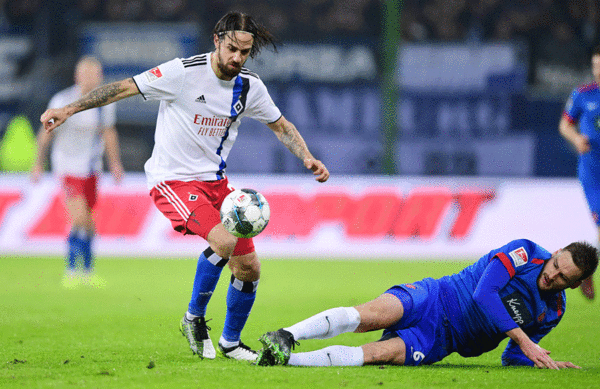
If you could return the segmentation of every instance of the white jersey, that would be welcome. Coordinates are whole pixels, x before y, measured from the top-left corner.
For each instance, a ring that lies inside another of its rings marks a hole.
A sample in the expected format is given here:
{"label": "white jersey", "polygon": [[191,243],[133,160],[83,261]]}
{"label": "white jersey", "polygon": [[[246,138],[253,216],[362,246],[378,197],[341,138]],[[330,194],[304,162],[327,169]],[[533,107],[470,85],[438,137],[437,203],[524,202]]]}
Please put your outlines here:
{"label": "white jersey", "polygon": [[[91,109],[79,112],[68,119],[55,131],[51,155],[52,169],[56,174],[80,177],[86,177],[93,173],[102,172],[103,164],[104,141],[101,134],[105,128],[114,126],[116,121],[116,104],[111,104],[106,106]],[[59,108],[78,100],[82,95],[79,87],[75,85],[56,93],[49,102],[48,108]]]}
{"label": "white jersey", "polygon": [[219,79],[211,68],[211,54],[207,53],[184,59],[177,58],[133,77],[144,99],[153,100],[161,100],[156,124],[155,143],[151,158],[144,164],[149,189],[163,181],[169,180],[190,181],[194,180],[211,181],[223,178],[226,166],[226,160],[237,137],[241,117],[249,117],[265,123],[276,122],[282,115],[270,97],[265,86],[257,75],[243,68],[238,76],[229,81]]}

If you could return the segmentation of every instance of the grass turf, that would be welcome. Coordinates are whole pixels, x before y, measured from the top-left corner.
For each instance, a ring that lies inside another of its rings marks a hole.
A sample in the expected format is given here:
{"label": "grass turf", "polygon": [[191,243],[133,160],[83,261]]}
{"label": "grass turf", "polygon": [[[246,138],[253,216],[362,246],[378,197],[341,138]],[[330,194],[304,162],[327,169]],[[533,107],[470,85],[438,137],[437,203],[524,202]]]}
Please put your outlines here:
{"label": "grass turf", "polygon": [[[598,328],[599,302],[585,302],[579,290],[568,290],[568,307],[562,323],[540,343],[551,352],[555,360],[569,360],[581,366],[581,370],[544,371],[530,368],[502,368],[499,358],[506,341],[497,349],[480,357],[465,359],[455,354],[432,366],[414,367],[305,368],[293,367],[259,367],[221,358],[203,361],[193,355],[178,330],[178,323],[187,308],[197,261],[175,260],[100,258],[97,263],[97,271],[108,283],[102,290],[85,287],[69,291],[60,286],[64,262],[59,258],[5,258],[0,261],[0,388],[345,388],[398,387],[424,388],[493,387],[532,388],[596,387],[600,379],[600,332]],[[436,277],[458,271],[469,262],[301,260],[262,259],[262,276],[257,299],[241,339],[251,347],[258,348],[260,344],[257,340],[262,333],[292,324],[327,308],[356,305],[374,298],[393,284],[414,281],[428,276]],[[229,275],[226,269],[208,309],[209,324],[215,345],[221,332],[225,314],[225,296]],[[308,351],[334,344],[358,345],[379,339],[378,332],[367,334],[344,334],[334,339],[304,341],[297,350]]]}

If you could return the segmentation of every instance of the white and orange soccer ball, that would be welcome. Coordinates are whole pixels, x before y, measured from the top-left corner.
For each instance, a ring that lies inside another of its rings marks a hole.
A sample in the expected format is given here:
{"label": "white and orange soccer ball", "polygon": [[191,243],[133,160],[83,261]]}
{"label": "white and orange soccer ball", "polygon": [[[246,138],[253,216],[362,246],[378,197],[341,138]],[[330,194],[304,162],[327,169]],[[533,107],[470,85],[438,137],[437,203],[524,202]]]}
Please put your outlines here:
{"label": "white and orange soccer ball", "polygon": [[270,217],[270,207],[265,197],[260,193],[251,189],[240,189],[234,191],[227,195],[222,204],[220,211],[221,222],[228,231],[235,236],[241,238],[251,238],[262,232],[268,224]]}

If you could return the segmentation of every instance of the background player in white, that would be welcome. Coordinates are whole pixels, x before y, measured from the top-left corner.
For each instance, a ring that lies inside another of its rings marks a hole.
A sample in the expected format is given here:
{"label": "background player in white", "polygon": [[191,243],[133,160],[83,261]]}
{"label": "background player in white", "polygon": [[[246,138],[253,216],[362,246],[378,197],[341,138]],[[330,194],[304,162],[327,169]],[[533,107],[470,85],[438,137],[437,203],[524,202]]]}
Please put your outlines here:
{"label": "background player in white", "polygon": [[136,76],[99,87],[77,101],[59,109],[48,110],[40,118],[48,133],[52,131],[74,113],[108,104],[140,93],[144,98],[161,100],[157,121],[154,150],[145,167],[150,193],[159,209],[171,222],[174,229],[182,233],[200,235],[208,241],[209,246],[199,258],[190,305],[180,324],[180,329],[188,341],[191,349],[202,358],[215,358],[216,354],[209,336],[205,318],[206,308],[225,264],[229,264],[232,274],[227,296],[227,311],[223,332],[219,341],[219,349],[223,355],[230,358],[254,361],[258,354],[240,341],[240,335],[253,305],[260,274],[260,264],[251,239],[239,239],[228,233],[220,222],[219,209],[224,197],[233,190],[225,176],[226,160],[236,138],[241,117],[250,117],[265,123],[288,149],[302,161],[305,167],[313,172],[317,181],[324,182],[329,178],[329,172],[322,162],[314,158],[295,126],[284,118],[271,99],[264,85],[257,75],[242,67],[249,56],[253,57],[266,45],[274,45],[273,36],[249,15],[230,11],[216,25],[213,31],[214,51],[184,59],[177,58]]}
{"label": "background player in white", "polygon": [[[65,276],[62,284],[69,288],[78,286],[81,281],[97,286],[102,286],[104,281],[92,272],[94,267],[92,244],[95,228],[92,212],[97,196],[97,177],[103,166],[102,161],[104,151],[106,151],[110,171],[117,182],[121,180],[123,172],[119,151],[118,135],[115,126],[116,114],[114,105],[82,112],[65,122],[60,132],[50,133],[41,128],[38,134],[37,151],[36,159],[30,175],[34,182],[38,181],[44,169],[49,147],[53,140],[51,158],[53,172],[61,179],[65,197],[65,204],[71,225],[71,231],[68,237],[68,251]],[[60,107],[81,97],[100,85],[103,80],[102,66],[98,60],[86,55],[77,62],[74,75],[75,85],[61,91],[52,97],[49,103],[49,108]],[[83,277],[78,274],[77,258],[82,259]]]}

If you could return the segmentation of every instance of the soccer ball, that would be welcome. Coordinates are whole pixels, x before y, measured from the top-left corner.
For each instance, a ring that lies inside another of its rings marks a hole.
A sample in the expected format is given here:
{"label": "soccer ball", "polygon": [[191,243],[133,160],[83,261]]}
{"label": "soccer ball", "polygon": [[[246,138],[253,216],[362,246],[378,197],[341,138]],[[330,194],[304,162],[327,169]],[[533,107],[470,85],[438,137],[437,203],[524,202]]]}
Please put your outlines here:
{"label": "soccer ball", "polygon": [[265,197],[260,193],[251,189],[235,190],[226,196],[221,206],[220,213],[221,222],[228,231],[235,236],[241,238],[251,238],[262,232],[268,224],[270,217],[270,207]]}

